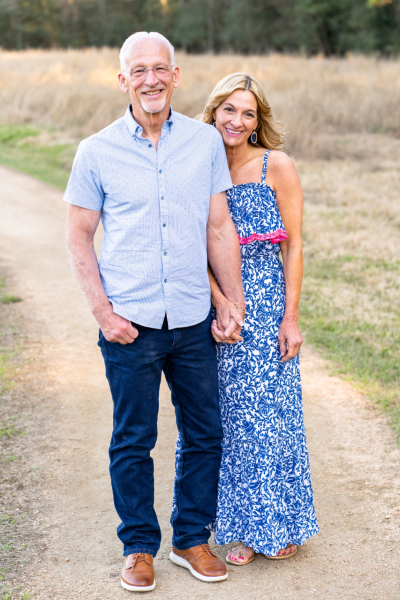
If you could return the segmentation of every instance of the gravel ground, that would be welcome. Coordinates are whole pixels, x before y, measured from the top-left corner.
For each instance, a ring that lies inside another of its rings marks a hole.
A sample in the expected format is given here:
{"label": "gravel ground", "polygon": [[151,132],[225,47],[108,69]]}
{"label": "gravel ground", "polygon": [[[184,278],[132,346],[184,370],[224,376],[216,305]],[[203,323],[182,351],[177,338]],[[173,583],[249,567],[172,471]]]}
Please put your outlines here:
{"label": "gravel ground", "polygon": [[[65,253],[64,230],[66,208],[59,192],[24,175],[0,168],[3,191],[0,227],[0,257],[8,271],[12,290],[24,300],[13,308],[15,320],[24,337],[26,367],[22,370],[21,405],[33,416],[27,421],[30,434],[20,448],[21,462],[11,460],[9,471],[4,472],[3,514],[17,515],[25,507],[26,518],[17,522],[24,549],[7,555],[6,581],[15,591],[13,598],[21,597],[24,589],[30,597],[45,600],[124,600],[142,597],[120,588],[121,546],[115,533],[118,520],[113,507],[109,478],[107,449],[111,430],[111,402],[97,340],[97,327],[70,273]],[[400,450],[385,418],[375,411],[350,384],[329,375],[329,366],[308,347],[302,355],[305,414],[316,506],[321,533],[306,543],[292,559],[277,563],[260,556],[245,568],[229,566],[229,580],[216,584],[204,584],[168,560],[171,538],[168,520],[171,509],[176,428],[168,390],[162,383],[158,443],[154,452],[156,484],[156,506],[163,532],[162,548],[155,561],[157,588],[147,596],[158,600],[217,599],[241,600],[246,599],[334,600],[369,599],[400,600],[400,506]],[[216,547],[217,554],[223,559],[228,547]]]}

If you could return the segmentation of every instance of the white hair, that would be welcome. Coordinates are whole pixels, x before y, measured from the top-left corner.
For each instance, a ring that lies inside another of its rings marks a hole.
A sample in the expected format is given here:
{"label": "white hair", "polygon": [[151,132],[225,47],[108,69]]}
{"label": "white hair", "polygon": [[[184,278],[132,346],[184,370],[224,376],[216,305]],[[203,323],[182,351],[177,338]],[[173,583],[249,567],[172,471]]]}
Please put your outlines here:
{"label": "white hair", "polygon": [[134,43],[141,40],[148,39],[154,39],[165,44],[168,48],[170,54],[171,64],[175,66],[175,61],[174,48],[167,38],[161,34],[157,32],[136,32],[127,38],[121,48],[119,56],[120,57],[121,71],[125,71],[124,70],[127,65],[126,62],[129,54],[129,50]]}

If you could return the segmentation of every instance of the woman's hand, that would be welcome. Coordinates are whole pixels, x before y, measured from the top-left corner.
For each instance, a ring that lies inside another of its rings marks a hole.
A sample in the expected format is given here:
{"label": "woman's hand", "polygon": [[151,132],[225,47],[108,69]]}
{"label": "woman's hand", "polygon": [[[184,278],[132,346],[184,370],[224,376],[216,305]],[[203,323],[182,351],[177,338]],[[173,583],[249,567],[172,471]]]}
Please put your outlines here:
{"label": "woman's hand", "polygon": [[284,317],[280,327],[278,338],[280,349],[282,362],[286,362],[298,354],[303,343],[303,337],[298,326],[296,319],[292,317]]}
{"label": "woman's hand", "polygon": [[215,301],[215,306],[217,314],[217,319],[212,322],[211,331],[214,338],[218,343],[226,343],[233,344],[244,339],[240,335],[243,324],[243,312],[236,308],[234,304],[221,295],[217,303]]}
{"label": "woman's hand", "polygon": [[239,341],[243,341],[243,339],[236,331],[232,333],[230,337],[227,337],[223,331],[219,329],[218,325],[216,320],[212,320],[211,331],[214,340],[218,343],[222,343],[233,344]]}

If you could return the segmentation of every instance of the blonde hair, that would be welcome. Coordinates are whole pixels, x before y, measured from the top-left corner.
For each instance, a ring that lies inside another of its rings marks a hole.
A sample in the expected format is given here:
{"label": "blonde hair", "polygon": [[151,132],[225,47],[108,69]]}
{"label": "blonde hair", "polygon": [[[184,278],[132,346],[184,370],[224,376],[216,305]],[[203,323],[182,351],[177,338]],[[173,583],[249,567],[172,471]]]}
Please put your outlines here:
{"label": "blonde hair", "polygon": [[[247,90],[252,92],[256,99],[258,108],[257,110],[258,124],[256,129],[257,135],[257,141],[255,146],[276,150],[281,150],[285,140],[284,134],[280,131],[283,127],[282,123],[276,120],[261,84],[257,80],[246,73],[234,73],[225,77],[216,85],[207,102],[202,114],[198,115],[197,119],[205,123],[213,124],[214,118],[214,112],[218,106],[230,96],[236,90]],[[250,142],[251,135],[248,141]]]}

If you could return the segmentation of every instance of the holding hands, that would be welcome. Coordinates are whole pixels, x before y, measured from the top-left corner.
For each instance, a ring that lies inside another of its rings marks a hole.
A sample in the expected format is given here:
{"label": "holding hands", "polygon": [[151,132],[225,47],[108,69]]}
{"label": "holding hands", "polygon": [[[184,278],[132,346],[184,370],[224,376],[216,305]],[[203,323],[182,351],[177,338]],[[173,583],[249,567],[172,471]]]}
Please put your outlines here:
{"label": "holding hands", "polygon": [[228,300],[222,295],[222,294],[214,304],[217,314],[217,319],[212,322],[211,331],[215,342],[233,344],[244,339],[241,336],[241,329],[244,324],[244,306],[242,310],[236,305]]}

